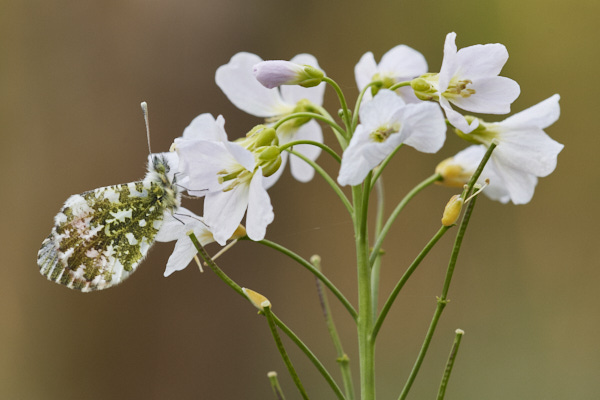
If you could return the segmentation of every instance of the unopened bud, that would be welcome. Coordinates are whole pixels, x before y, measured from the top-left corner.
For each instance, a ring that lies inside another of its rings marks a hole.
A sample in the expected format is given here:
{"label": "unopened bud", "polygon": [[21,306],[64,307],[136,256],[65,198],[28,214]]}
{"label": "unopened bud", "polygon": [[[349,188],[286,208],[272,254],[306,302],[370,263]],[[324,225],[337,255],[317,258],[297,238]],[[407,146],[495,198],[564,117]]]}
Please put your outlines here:
{"label": "unopened bud", "polygon": [[444,226],[452,226],[457,220],[459,218],[464,201],[459,195],[454,195],[449,201],[446,205],[444,211],[443,216],[441,221]]}
{"label": "unopened bud", "polygon": [[474,171],[472,170],[467,170],[460,164],[456,163],[453,157],[441,161],[436,167],[435,172],[441,175],[443,179],[442,181],[437,181],[436,183],[449,187],[463,187],[467,183],[468,183]]}
{"label": "unopened bud", "polygon": [[278,60],[262,61],[253,67],[254,77],[264,86],[268,88],[274,88],[283,85],[299,85],[305,87],[312,87],[320,84],[324,76],[323,71],[308,65],[301,65],[293,63],[289,61]]}
{"label": "unopened bud", "polygon": [[270,302],[266,297],[259,293],[252,290],[246,288],[242,288],[242,291],[251,302],[254,306],[260,310],[263,310],[264,308],[268,308],[272,307]]}

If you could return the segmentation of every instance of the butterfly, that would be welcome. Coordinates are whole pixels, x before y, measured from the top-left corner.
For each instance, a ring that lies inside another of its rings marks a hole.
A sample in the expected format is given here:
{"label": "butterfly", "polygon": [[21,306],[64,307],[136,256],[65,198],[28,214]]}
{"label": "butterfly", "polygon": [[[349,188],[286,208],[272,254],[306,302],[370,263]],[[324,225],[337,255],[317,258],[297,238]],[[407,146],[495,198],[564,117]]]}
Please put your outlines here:
{"label": "butterfly", "polygon": [[168,157],[163,154],[151,155],[145,180],[130,183],[103,187],[69,197],[61,210],[54,219],[54,226],[50,234],[43,242],[38,254],[38,263],[41,274],[50,280],[84,292],[108,288],[121,282],[134,272],[145,256],[152,245],[161,226],[166,212],[175,213],[180,206],[180,194],[174,174],[169,174],[170,169]]}

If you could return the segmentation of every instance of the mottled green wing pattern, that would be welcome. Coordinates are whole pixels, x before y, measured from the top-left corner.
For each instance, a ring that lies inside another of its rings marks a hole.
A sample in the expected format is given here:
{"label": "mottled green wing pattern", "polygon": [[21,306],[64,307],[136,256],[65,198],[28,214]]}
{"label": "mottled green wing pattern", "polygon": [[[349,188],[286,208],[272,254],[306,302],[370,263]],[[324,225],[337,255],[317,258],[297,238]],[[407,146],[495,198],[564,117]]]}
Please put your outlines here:
{"label": "mottled green wing pattern", "polygon": [[161,200],[164,195],[163,185],[147,180],[137,182],[100,188],[70,197],[55,218],[55,224],[49,236],[43,242],[37,258],[40,272],[50,280],[84,292],[107,288],[123,281],[135,270],[147,253],[162,223],[165,209]]}

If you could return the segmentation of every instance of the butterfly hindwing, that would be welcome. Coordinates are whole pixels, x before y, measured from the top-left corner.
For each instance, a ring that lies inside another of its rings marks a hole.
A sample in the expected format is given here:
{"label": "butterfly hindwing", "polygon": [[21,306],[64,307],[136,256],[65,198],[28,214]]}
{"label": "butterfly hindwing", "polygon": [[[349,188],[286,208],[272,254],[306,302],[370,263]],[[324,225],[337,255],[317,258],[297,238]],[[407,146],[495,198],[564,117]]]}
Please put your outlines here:
{"label": "butterfly hindwing", "polygon": [[172,211],[178,207],[178,194],[173,183],[167,178],[168,166],[165,159],[154,158],[150,166],[150,171],[145,180],[100,188],[70,197],[55,218],[55,224],[49,236],[44,241],[38,255],[38,263],[41,273],[49,279],[75,289],[86,291],[106,288],[121,282],[131,274],[144,258],[153,242],[162,224],[165,211]]}

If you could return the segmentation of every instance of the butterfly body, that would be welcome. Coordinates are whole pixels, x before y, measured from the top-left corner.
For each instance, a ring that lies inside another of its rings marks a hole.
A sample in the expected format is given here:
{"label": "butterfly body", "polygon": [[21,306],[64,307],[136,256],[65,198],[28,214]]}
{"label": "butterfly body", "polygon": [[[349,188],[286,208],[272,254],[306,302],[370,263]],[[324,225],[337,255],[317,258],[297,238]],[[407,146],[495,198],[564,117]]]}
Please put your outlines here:
{"label": "butterfly body", "polygon": [[70,197],[55,218],[55,224],[50,234],[43,242],[37,258],[40,272],[50,280],[85,292],[107,288],[123,281],[133,272],[145,257],[163,223],[165,212],[174,213],[180,206],[180,194],[173,177],[169,173],[169,166],[167,158],[161,155],[153,155],[149,163],[148,172],[144,180],[130,183],[103,187]]}

